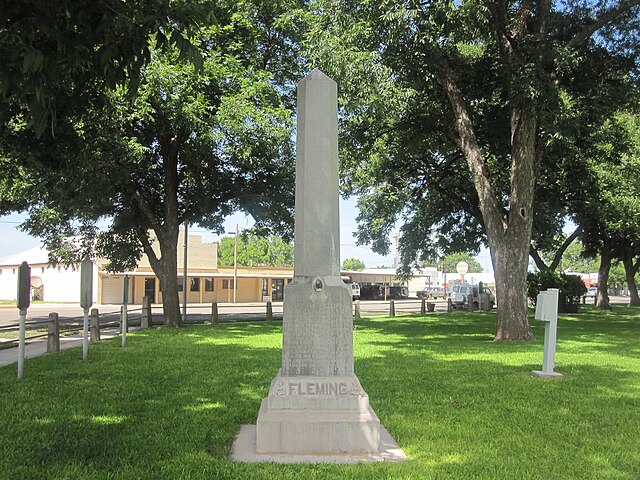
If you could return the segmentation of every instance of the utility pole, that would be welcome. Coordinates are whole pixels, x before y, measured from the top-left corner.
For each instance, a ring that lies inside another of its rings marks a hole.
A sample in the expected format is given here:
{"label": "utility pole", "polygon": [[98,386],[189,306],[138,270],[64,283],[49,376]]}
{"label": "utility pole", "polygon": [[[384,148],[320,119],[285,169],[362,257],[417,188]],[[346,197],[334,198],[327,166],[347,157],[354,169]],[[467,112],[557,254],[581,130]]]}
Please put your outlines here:
{"label": "utility pole", "polygon": [[237,290],[237,262],[238,240],[238,224],[236,224],[235,234],[234,253],[234,275],[233,298],[233,302],[236,303],[237,298],[236,294]]}

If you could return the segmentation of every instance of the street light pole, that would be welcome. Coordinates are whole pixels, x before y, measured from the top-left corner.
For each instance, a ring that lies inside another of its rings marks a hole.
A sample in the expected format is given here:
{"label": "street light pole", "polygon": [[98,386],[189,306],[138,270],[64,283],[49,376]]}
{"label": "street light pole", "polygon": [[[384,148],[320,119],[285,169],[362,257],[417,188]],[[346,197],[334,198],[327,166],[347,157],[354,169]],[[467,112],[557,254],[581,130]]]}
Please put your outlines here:
{"label": "street light pole", "polygon": [[236,224],[235,234],[234,255],[234,277],[233,298],[233,302],[236,303],[237,297],[236,298],[237,286],[237,261],[238,239],[238,224]]}
{"label": "street light pole", "polygon": [[183,310],[182,308],[183,321],[187,320],[186,319],[187,309],[187,298],[188,292],[187,285],[188,263],[188,223],[185,223],[184,236],[183,271]]}

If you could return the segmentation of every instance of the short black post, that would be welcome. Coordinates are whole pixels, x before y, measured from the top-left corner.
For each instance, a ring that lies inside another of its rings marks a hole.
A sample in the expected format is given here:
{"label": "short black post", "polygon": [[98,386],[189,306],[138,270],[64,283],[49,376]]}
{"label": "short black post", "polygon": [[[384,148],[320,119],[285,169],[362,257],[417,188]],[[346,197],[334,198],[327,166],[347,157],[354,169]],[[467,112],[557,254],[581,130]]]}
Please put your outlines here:
{"label": "short black post", "polygon": [[100,326],[99,313],[98,309],[93,308],[95,309],[91,309],[90,314],[89,323],[90,321],[90,342],[93,343],[100,341]]}
{"label": "short black post", "polygon": [[395,317],[395,305],[394,300],[390,300],[389,311],[389,316],[391,317]]}
{"label": "short black post", "polygon": [[141,329],[152,328],[151,300],[149,296],[144,296],[142,300],[142,310],[141,323],[140,325]]}
{"label": "short black post", "polygon": [[49,314],[48,321],[47,352],[48,353],[60,352],[60,335],[59,320],[58,313],[53,312]]}
{"label": "short black post", "polygon": [[420,313],[421,315],[425,315],[426,312],[425,307],[426,299],[424,298],[422,298],[421,303]]}
{"label": "short black post", "polygon": [[214,325],[218,325],[219,321],[218,304],[217,302],[212,302],[211,313],[211,324]]}
{"label": "short black post", "polygon": [[272,302],[270,301],[269,300],[266,304],[266,321],[269,322],[273,321],[273,317]]}

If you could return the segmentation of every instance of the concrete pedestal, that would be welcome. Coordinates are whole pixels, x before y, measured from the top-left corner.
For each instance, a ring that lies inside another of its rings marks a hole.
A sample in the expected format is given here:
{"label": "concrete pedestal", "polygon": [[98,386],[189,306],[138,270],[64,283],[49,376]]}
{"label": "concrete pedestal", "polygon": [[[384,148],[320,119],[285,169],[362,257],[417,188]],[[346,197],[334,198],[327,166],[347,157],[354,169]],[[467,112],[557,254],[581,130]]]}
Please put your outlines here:
{"label": "concrete pedestal", "polygon": [[267,398],[263,399],[257,422],[256,437],[256,452],[262,454],[318,455],[337,454],[378,454],[380,444],[380,421],[369,405],[368,397],[355,376],[345,377],[284,377],[279,374],[273,381]]}

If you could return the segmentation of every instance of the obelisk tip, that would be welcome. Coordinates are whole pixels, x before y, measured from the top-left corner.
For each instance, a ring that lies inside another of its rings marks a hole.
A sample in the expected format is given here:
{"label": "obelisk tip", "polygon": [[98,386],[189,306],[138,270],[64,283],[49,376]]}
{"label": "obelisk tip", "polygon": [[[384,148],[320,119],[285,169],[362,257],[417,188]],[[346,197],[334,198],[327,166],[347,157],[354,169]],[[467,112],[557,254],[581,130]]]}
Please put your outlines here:
{"label": "obelisk tip", "polygon": [[305,80],[328,81],[333,81],[332,79],[319,69],[315,68],[304,78]]}

